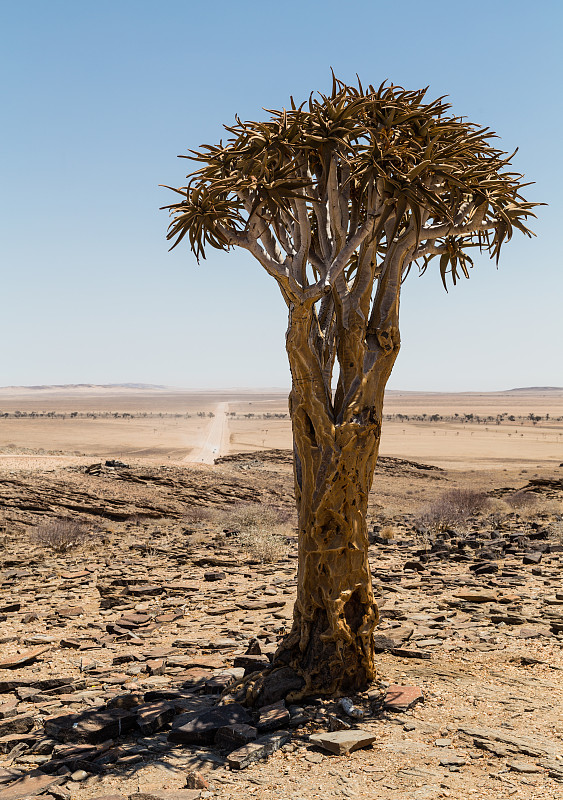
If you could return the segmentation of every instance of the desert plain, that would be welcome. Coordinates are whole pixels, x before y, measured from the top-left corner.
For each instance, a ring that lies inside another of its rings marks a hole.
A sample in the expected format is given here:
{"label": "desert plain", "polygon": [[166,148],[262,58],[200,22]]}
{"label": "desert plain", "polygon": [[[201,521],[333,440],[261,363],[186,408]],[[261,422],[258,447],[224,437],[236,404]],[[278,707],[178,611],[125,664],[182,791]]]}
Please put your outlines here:
{"label": "desert plain", "polygon": [[[296,538],[292,499],[291,428],[283,390],[180,391],[152,386],[0,388],[0,800],[40,796],[47,800],[256,797],[268,800],[490,798],[559,798],[563,789],[563,389],[544,387],[489,393],[442,394],[389,391],[386,397],[381,454],[370,499],[370,559],[381,618],[377,636],[379,679],[367,692],[350,699],[361,715],[351,716],[339,702],[319,699],[238,712],[237,680],[266,664],[289,627],[296,582]],[[474,505],[447,521],[438,516],[458,489],[475,493]]]}

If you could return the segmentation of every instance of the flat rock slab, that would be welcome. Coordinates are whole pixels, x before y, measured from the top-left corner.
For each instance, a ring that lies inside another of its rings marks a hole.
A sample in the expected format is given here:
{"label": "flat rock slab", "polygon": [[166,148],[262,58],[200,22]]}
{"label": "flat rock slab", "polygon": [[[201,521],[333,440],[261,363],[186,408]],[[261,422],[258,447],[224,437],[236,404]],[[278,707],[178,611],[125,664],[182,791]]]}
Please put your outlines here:
{"label": "flat rock slab", "polygon": [[6,702],[0,704],[0,720],[6,719],[10,717],[16,716],[17,712],[17,706],[19,701],[14,698]]}
{"label": "flat rock slab", "polygon": [[384,709],[397,712],[404,712],[418,703],[424,701],[424,696],[420,688],[416,686],[390,685],[387,690],[384,703]]}
{"label": "flat rock slab", "polygon": [[33,663],[38,657],[46,652],[50,649],[50,646],[46,646],[42,645],[12,656],[0,662],[0,669],[15,669]]}
{"label": "flat rock slab", "polygon": [[49,736],[63,742],[79,742],[96,743],[116,738],[132,728],[136,720],[136,709],[131,710],[115,708],[98,711],[86,712],[82,714],[53,717],[45,719],[44,724],[45,733]]}
{"label": "flat rock slab", "polygon": [[447,767],[453,766],[456,767],[465,765],[467,761],[466,756],[460,754],[453,750],[445,749],[441,753],[439,765]]}
{"label": "flat rock slab", "polygon": [[469,603],[492,603],[497,602],[498,596],[496,592],[486,591],[480,591],[468,592],[462,592],[455,595],[456,598]]}
{"label": "flat rock slab", "polygon": [[338,755],[345,755],[358,749],[371,746],[376,739],[376,736],[366,731],[359,729],[351,729],[349,730],[343,730],[313,734],[309,738],[309,742]]}
{"label": "flat rock slab", "polygon": [[27,733],[33,729],[34,725],[34,717],[27,714],[17,714],[4,719],[0,719],[0,736],[5,736],[9,734],[14,734]]}
{"label": "flat rock slab", "polygon": [[38,740],[36,736],[29,734],[9,734],[0,737],[0,753],[9,753],[17,744],[24,744],[27,750],[28,749],[37,743]]}
{"label": "flat rock slab", "polygon": [[543,771],[541,767],[533,763],[515,759],[507,762],[507,766],[512,770],[519,773],[525,774],[529,774],[538,773]]}
{"label": "flat rock slab", "polygon": [[283,701],[267,706],[260,708],[257,724],[257,728],[260,733],[265,733],[285,727],[289,723],[290,717],[289,711],[286,709]]}
{"label": "flat rock slab", "polygon": [[252,741],[256,740],[257,736],[257,729],[251,725],[241,724],[235,724],[222,727],[217,732],[215,739],[215,744],[219,747],[221,747],[231,751],[239,748],[247,744]]}
{"label": "flat rock slab", "polygon": [[248,724],[251,720],[249,713],[243,706],[235,703],[222,706],[218,706],[200,713],[185,724],[172,730],[168,737],[169,742],[183,744],[212,744],[216,734],[219,729],[229,725],[240,724]]}
{"label": "flat rock slab", "polygon": [[141,731],[145,736],[156,732],[162,728],[175,717],[175,708],[172,703],[160,702],[155,703],[147,704],[136,708],[136,722]]}
{"label": "flat rock slab", "polygon": [[279,732],[262,737],[234,751],[227,756],[227,761],[230,767],[237,770],[244,769],[252,763],[266,758],[278,749],[290,739],[290,735],[288,731],[279,731]]}
{"label": "flat rock slab", "polygon": [[19,800],[41,794],[46,791],[49,787],[57,785],[65,781],[66,776],[49,775],[37,770],[26,775],[0,790],[0,800]]}

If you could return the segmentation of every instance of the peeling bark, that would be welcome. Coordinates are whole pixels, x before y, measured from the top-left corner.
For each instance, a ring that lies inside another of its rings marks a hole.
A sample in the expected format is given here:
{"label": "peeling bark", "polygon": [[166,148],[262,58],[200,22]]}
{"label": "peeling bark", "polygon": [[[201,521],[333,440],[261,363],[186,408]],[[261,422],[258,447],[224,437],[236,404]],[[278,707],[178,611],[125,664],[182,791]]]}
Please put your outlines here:
{"label": "peeling bark", "polygon": [[346,331],[340,330],[340,363],[345,357],[349,366],[341,388],[341,407],[336,410],[309,332],[315,319],[312,310],[303,305],[291,308],[287,347],[293,382],[289,405],[293,429],[295,494],[298,513],[299,539],[298,585],[292,630],[282,643],[275,657],[275,665],[289,665],[304,681],[304,686],[290,694],[290,700],[312,694],[335,695],[357,691],[367,686],[375,677],[373,633],[380,617],[374,597],[369,563],[366,513],[380,442],[384,388],[399,350],[398,327],[376,333],[369,371],[364,370],[369,345],[366,338],[367,322],[358,320]]}

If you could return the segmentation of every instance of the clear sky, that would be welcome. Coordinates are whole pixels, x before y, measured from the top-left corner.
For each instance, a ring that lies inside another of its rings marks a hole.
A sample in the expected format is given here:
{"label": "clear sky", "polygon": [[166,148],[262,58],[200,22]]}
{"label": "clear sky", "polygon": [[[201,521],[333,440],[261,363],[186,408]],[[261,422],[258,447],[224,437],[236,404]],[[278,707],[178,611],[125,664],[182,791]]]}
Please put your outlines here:
{"label": "clear sky", "polygon": [[562,157],[561,48],[563,5],[560,0],[491,0],[472,3],[446,1],[310,0],[216,2],[123,0],[0,0],[1,151],[0,160],[0,267],[2,276],[0,385],[142,382],[184,387],[287,386],[290,382],[284,347],[286,308],[274,283],[248,253],[211,251],[199,267],[186,246],[167,253],[165,205],[173,196],[157,184],[182,185],[189,163],[175,157],[204,142],[216,142],[233,116],[260,119],[261,108],[287,106],[289,94],[304,99],[312,89],[330,90],[330,65],[343,80],[379,84],[384,78],[411,89],[430,84],[430,96],[449,95],[455,112],[496,130],[506,151],[521,147],[513,165],[535,184],[527,190],[530,199],[550,203],[539,211],[535,240],[517,235],[503,250],[499,270],[487,259],[477,257],[471,279],[444,293],[436,266],[420,279],[413,271],[404,286],[401,312],[402,350],[389,384],[391,388],[418,390],[489,390],[535,385],[563,385]]}

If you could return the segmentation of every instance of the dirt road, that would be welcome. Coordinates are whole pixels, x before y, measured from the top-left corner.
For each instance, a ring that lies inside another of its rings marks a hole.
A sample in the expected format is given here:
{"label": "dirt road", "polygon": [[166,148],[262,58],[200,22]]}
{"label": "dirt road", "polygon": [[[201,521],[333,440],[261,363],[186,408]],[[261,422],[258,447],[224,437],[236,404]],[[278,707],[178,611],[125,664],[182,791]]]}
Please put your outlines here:
{"label": "dirt road", "polygon": [[228,403],[222,402],[216,405],[214,412],[215,416],[211,419],[205,440],[201,446],[196,448],[187,456],[182,460],[190,462],[213,464],[215,458],[219,457],[224,451],[226,442],[228,438],[228,423],[227,419]]}

